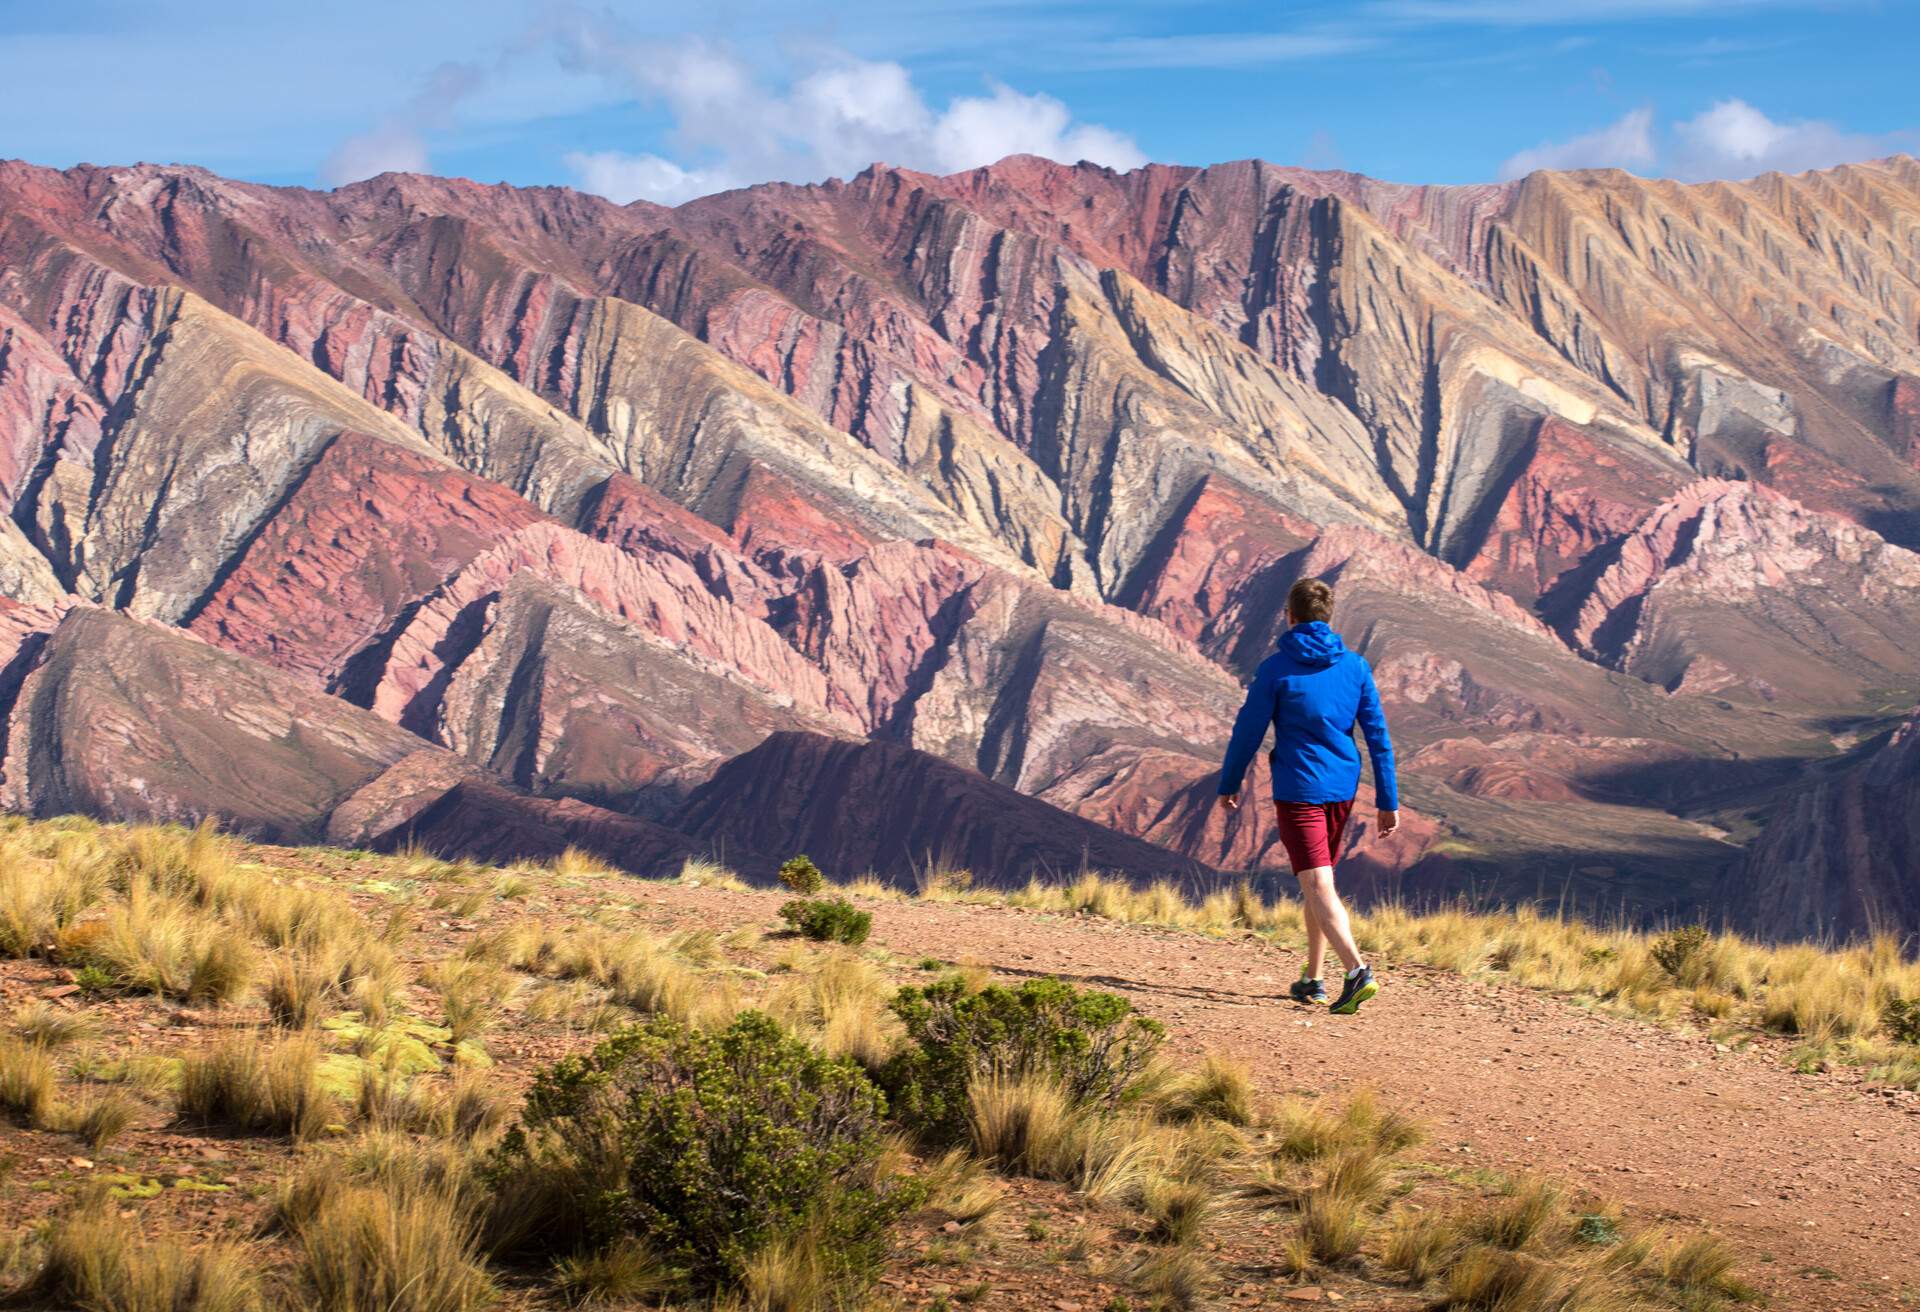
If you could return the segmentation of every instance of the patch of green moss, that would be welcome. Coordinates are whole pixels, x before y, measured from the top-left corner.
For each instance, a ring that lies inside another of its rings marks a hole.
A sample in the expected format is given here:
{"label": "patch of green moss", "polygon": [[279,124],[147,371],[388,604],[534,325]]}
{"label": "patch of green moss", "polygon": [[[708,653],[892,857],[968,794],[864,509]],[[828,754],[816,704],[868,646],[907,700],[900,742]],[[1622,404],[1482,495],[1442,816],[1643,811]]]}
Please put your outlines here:
{"label": "patch of green moss", "polygon": [[171,1188],[177,1191],[190,1192],[224,1193],[231,1191],[231,1186],[223,1183],[202,1181],[192,1177],[183,1176],[173,1181]]}
{"label": "patch of green moss", "polygon": [[351,1049],[362,1064],[355,1070],[356,1089],[360,1071],[371,1065],[393,1075],[406,1076],[441,1070],[444,1062],[434,1049],[443,1047],[451,1054],[455,1052],[450,1030],[416,1018],[401,1018],[375,1030],[355,1011],[335,1016],[322,1023],[331,1043]]}

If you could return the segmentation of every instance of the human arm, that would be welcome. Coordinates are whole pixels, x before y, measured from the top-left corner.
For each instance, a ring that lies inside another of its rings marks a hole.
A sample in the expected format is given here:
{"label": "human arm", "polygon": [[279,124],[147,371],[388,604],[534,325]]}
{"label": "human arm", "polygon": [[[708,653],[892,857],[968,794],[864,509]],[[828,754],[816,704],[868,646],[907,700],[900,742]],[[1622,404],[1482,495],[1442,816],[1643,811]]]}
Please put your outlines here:
{"label": "human arm", "polygon": [[1376,685],[1370,668],[1363,664],[1361,693],[1356,718],[1365,739],[1373,769],[1376,803],[1380,813],[1380,828],[1383,833],[1390,833],[1397,827],[1399,804],[1393,746]]}
{"label": "human arm", "polygon": [[1230,810],[1237,808],[1240,789],[1247,770],[1266,737],[1273,720],[1275,691],[1274,681],[1264,665],[1257,672],[1235,721],[1222,767],[1218,790],[1223,806]]}

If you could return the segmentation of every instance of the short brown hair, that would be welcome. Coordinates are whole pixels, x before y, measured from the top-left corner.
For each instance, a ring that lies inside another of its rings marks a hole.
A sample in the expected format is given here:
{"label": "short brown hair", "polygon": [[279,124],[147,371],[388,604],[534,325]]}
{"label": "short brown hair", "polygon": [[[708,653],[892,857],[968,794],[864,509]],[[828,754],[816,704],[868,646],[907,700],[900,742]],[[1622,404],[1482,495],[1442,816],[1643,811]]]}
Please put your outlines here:
{"label": "short brown hair", "polygon": [[1330,620],[1333,608],[1333,588],[1321,578],[1307,577],[1294,582],[1289,592],[1287,603],[1292,622],[1296,624],[1318,621],[1324,622]]}

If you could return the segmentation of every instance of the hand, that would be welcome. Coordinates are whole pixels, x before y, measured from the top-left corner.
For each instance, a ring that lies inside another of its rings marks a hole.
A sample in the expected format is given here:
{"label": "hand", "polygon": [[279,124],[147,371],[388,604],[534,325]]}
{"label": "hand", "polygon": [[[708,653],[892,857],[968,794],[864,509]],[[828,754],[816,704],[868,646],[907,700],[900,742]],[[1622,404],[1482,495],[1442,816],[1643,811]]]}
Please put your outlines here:
{"label": "hand", "polygon": [[1237,811],[1239,804],[1238,793],[1220,795],[1219,800],[1220,807],[1224,810],[1230,812]]}
{"label": "hand", "polygon": [[1392,834],[1399,827],[1399,810],[1382,810],[1378,811],[1378,824],[1380,833],[1384,836]]}

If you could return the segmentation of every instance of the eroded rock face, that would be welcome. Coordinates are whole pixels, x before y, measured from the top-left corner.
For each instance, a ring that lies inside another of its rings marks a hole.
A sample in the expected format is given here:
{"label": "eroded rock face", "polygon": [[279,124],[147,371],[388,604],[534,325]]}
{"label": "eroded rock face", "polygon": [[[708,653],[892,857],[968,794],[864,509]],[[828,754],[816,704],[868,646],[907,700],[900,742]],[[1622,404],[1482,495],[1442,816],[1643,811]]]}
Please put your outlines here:
{"label": "eroded rock face", "polygon": [[1844,765],[1806,783],[1770,808],[1763,830],[1722,892],[1730,921],[1770,936],[1853,939],[1920,920],[1920,713]]}
{"label": "eroded rock face", "polygon": [[18,687],[8,727],[7,777],[0,801],[10,809],[43,815],[79,812],[126,818],[195,821],[214,814],[248,833],[281,839],[317,839],[329,813],[356,789],[419,747],[415,738],[389,723],[297,683],[266,666],[149,622],[82,606],[69,612],[46,640]]}
{"label": "eroded rock face", "polygon": [[1594,653],[1639,677],[1673,690],[1737,691],[1750,698],[1816,704],[1825,699],[1844,704],[1871,687],[1895,686],[1914,672],[1915,637],[1920,637],[1920,556],[1890,544],[1869,529],[1807,509],[1762,486],[1713,481],[1694,484],[1653,511],[1619,547],[1617,559],[1596,579],[1579,610],[1571,635]]}
{"label": "eroded rock face", "polygon": [[[1276,864],[1271,827],[1212,808],[1212,775],[1245,678],[1283,631],[1286,588],[1309,573],[1335,582],[1338,626],[1375,666],[1419,814],[1389,843],[1362,832],[1353,865],[1380,889],[1533,891],[1542,861],[1617,872],[1638,891],[1674,880],[1668,910],[1691,904],[1727,854],[1710,816],[1784,782],[1744,763],[1792,760],[1832,714],[1871,712],[1920,685],[1914,556],[1920,537],[1920,268],[1892,233],[1920,217],[1920,167],[1899,159],[1793,178],[1687,188],[1598,172],[1467,188],[1410,187],[1251,162],[1127,173],[1020,157],[944,179],[878,166],[845,183],[751,188],[669,210],[566,193],[392,175],[324,194],[234,183],[193,168],[0,169],[0,595],[26,605],[0,616],[19,729],[56,689],[96,677],[57,634],[116,610],[185,629],[299,687],[306,715],[369,707],[405,753],[312,767],[287,815],[372,843],[425,823],[443,843],[497,812],[503,852],[576,832],[673,860],[708,840],[672,828],[706,781],[788,731],[844,744],[793,758],[839,762],[862,740],[922,751],[900,768],[923,788],[998,785],[1219,870]],[[224,800],[84,750],[72,770],[25,736],[0,766],[24,806],[59,795],[113,814],[195,814]],[[122,715],[130,763],[177,730],[250,752],[261,703],[163,702],[160,679]],[[980,818],[915,802],[914,842]],[[293,825],[241,787],[232,819]],[[1025,839],[994,839],[982,859],[1022,861]],[[855,813],[847,851],[880,850]]]}
{"label": "eroded rock face", "polygon": [[187,627],[210,641],[275,665],[330,691],[342,691],[349,661],[387,631],[405,610],[490,546],[545,517],[522,498],[424,455],[367,435],[347,431],[331,438],[288,493],[278,511],[248,543]]}

